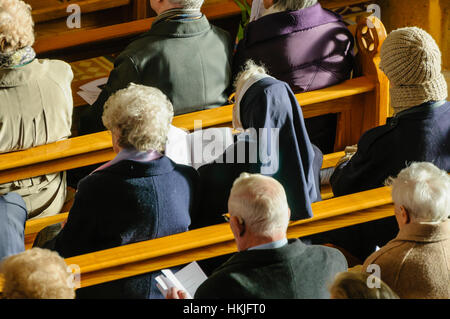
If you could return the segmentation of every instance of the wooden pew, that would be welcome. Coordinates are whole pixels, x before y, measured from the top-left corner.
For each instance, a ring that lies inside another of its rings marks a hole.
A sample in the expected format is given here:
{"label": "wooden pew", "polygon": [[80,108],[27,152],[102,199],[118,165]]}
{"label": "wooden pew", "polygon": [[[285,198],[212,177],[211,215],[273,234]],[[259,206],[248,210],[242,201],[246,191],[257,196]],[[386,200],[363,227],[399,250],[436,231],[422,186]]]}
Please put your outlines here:
{"label": "wooden pew", "polygon": [[[36,237],[39,232],[44,228],[50,225],[62,222],[66,220],[68,216],[67,212],[53,216],[29,220],[26,222],[25,233],[25,248],[27,249],[31,248]],[[340,158],[346,154],[343,152],[335,152],[337,153],[328,154],[324,155],[324,158],[322,168],[334,167]],[[328,199],[333,196],[330,185],[322,189],[322,199]]]}
{"label": "wooden pew", "polygon": [[[381,21],[374,17],[361,17],[356,25],[349,28],[355,36],[358,53],[356,57],[357,68],[353,78],[342,83],[326,88],[309,92],[296,94],[296,98],[301,106],[305,119],[326,114],[334,113],[338,115],[338,119],[335,146],[334,151],[344,150],[345,146],[356,144],[363,133],[372,128],[384,124],[389,113],[389,83],[387,78],[379,69],[379,52],[382,43],[386,37],[386,31]],[[194,129],[194,120],[201,120],[204,127],[231,125],[233,104],[220,107],[176,116],[176,125],[190,130]],[[87,81],[74,81],[72,87],[75,106],[80,106],[86,103],[76,94],[80,85]]]}
{"label": "wooden pew", "polygon": [[[85,287],[179,265],[195,261],[236,252],[236,248],[233,236],[227,223],[224,223],[152,240],[145,241],[65,259],[68,265],[79,265],[81,272],[81,287]],[[389,188],[383,187],[372,190],[331,199],[312,204],[314,217],[310,219],[291,222],[288,229],[288,238],[297,238],[395,215]]]}
{"label": "wooden pew", "polygon": [[[120,52],[131,39],[148,30],[156,15],[150,7],[147,0],[83,0],[62,3],[58,0],[27,0],[33,7],[33,17],[37,23],[36,27],[37,39],[34,47],[39,57],[47,57],[60,58],[67,61],[66,57],[70,56],[69,60],[99,56],[98,54],[110,54]],[[234,0],[205,0],[201,10],[213,23],[228,30],[234,38],[236,34],[241,14],[241,10]],[[66,10],[66,6],[72,3],[80,4],[82,14],[82,28],[69,30],[66,25],[66,20],[69,14]],[[329,9],[335,9],[369,2],[362,0],[320,0],[322,6]],[[87,47],[91,53],[86,52]]]}

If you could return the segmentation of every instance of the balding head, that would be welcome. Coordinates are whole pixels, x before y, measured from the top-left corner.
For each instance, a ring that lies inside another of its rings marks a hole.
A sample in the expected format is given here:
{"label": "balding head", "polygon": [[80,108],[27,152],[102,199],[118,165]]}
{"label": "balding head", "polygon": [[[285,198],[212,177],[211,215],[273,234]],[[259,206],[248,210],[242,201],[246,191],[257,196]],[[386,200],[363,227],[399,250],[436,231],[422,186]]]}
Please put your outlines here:
{"label": "balding head", "polygon": [[246,227],[256,236],[269,237],[273,237],[281,234],[285,235],[288,226],[290,215],[286,194],[283,187],[279,182],[272,178],[258,174],[253,174],[243,173],[234,183],[229,197],[228,206],[230,215],[240,218],[245,222]]}

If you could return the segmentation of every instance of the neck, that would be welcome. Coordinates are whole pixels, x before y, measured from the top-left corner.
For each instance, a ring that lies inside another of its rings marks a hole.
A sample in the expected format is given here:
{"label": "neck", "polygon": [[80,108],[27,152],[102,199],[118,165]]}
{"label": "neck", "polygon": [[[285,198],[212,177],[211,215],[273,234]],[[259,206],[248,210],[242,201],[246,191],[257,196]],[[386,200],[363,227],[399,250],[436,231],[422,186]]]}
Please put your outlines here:
{"label": "neck", "polygon": [[286,239],[286,234],[284,233],[278,233],[280,234],[275,234],[271,236],[255,236],[251,234],[249,234],[239,241],[238,245],[239,251],[243,251],[248,249],[254,247],[269,243],[278,241],[284,239]]}

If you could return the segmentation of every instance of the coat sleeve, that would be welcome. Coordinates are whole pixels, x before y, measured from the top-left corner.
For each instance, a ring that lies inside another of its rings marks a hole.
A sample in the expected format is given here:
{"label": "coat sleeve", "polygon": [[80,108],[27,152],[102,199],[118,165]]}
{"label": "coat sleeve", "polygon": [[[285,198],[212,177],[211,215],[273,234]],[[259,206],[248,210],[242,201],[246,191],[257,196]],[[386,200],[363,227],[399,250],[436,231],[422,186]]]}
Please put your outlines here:
{"label": "coat sleeve", "polygon": [[97,231],[97,214],[99,214],[97,203],[102,203],[101,198],[98,198],[99,194],[96,190],[101,186],[94,187],[89,182],[89,177],[80,183],[79,187],[76,194],[73,206],[69,213],[66,225],[52,241],[51,243],[46,244],[46,248],[57,251],[62,257],[66,258],[79,255],[96,250],[92,239],[96,237]]}
{"label": "coat sleeve", "polygon": [[125,54],[121,54],[115,62],[114,68],[111,72],[107,83],[94,104],[90,107],[81,115],[79,132],[81,135],[93,133],[105,130],[101,117],[102,117],[104,105],[110,96],[118,90],[126,88],[131,83],[140,83],[140,76],[136,65],[131,57]]}

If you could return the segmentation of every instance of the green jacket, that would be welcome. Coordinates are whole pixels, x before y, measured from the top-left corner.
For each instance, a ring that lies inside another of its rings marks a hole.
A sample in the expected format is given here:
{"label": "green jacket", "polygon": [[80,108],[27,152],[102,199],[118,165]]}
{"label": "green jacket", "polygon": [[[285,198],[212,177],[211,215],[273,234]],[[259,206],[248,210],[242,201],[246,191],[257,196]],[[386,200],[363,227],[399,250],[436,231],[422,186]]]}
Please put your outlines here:
{"label": "green jacket", "polygon": [[194,299],[322,299],[329,298],[328,285],[332,283],[336,274],[347,270],[347,262],[344,256],[336,249],[320,245],[308,246],[297,239],[289,240],[288,244],[280,248],[273,249],[249,250],[237,253],[221,266],[205,281],[199,286],[195,294]]}
{"label": "green jacket", "polygon": [[127,87],[131,82],[159,88],[172,102],[175,115],[192,112],[224,105],[228,98],[231,81],[231,71],[232,43],[230,35],[225,31],[210,24],[204,14],[201,18],[192,20],[173,20],[167,19],[155,20],[150,30],[131,43],[115,60],[114,67],[110,74],[108,82],[97,100],[80,119],[80,134],[93,133],[104,129],[101,118],[104,104],[111,94],[119,90]]}

